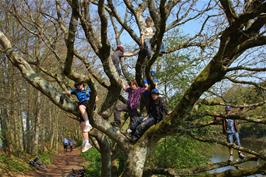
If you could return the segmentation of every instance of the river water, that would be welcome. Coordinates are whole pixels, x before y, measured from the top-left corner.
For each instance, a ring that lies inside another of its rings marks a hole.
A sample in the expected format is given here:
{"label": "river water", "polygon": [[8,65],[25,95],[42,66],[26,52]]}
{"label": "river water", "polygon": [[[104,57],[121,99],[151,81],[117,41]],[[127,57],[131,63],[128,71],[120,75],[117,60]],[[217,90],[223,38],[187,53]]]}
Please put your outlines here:
{"label": "river water", "polygon": [[[211,162],[214,163],[223,162],[227,161],[229,157],[229,153],[228,148],[220,145],[213,145],[213,148],[215,148],[215,150],[213,154],[210,159]],[[246,147],[256,151],[264,151],[265,153],[266,141],[254,141],[254,139],[246,139],[241,141],[243,147]],[[232,166],[228,166],[224,167],[209,171],[211,173],[216,173],[223,172],[229,170],[235,170],[236,168]],[[241,165],[241,167],[250,167],[248,168],[258,165],[259,162],[255,161],[250,161],[252,162],[247,162]],[[234,161],[239,160],[237,151],[234,151]],[[248,176],[251,177],[265,177],[265,175],[257,174],[256,175]]]}

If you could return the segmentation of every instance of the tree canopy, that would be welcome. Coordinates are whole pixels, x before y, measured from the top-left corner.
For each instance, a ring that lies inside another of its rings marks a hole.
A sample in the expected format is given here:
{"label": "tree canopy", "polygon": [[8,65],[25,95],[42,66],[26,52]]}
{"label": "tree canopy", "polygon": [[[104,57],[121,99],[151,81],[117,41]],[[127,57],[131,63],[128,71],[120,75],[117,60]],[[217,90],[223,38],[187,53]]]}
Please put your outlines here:
{"label": "tree canopy", "polygon": [[[74,81],[84,81],[88,83],[91,89],[91,94],[88,111],[95,129],[90,133],[97,139],[102,158],[102,176],[112,176],[111,163],[117,151],[121,151],[127,155],[126,164],[120,175],[126,177],[141,177],[145,171],[145,164],[146,158],[153,145],[161,139],[171,135],[186,135],[203,142],[217,142],[228,147],[228,144],[217,139],[204,135],[194,134],[204,127],[213,125],[212,116],[223,116],[216,112],[214,108],[229,105],[235,108],[243,108],[248,111],[235,118],[241,120],[265,124],[265,119],[263,115],[254,116],[250,117],[248,113],[254,109],[265,105],[265,97],[247,102],[236,102],[230,98],[234,97],[224,95],[226,88],[230,87],[232,83],[251,86],[265,93],[265,73],[266,69],[265,50],[266,38],[265,34],[266,12],[266,2],[262,0],[251,0],[247,1],[239,0],[147,0],[140,1],[116,0],[71,0],[37,1],[31,0],[25,1],[10,0],[1,2],[0,27],[0,51],[21,73],[24,78],[33,86],[47,96],[49,100],[63,110],[78,117],[75,100],[66,97],[64,92],[73,86]],[[159,88],[170,101],[171,113],[162,121],[151,128],[135,143],[131,143],[120,129],[111,125],[114,107],[118,100],[125,101],[122,89],[123,83],[134,78],[141,85],[146,77],[152,82],[150,71],[153,67],[161,78]],[[144,17],[151,16],[155,30],[152,43],[152,56],[147,59],[142,50],[140,33],[145,29]],[[121,61],[123,76],[119,76],[112,61],[111,57],[118,44],[124,45],[127,54]],[[266,155],[246,148],[240,149],[264,160]],[[163,41],[166,45],[166,52],[160,55],[160,47]],[[102,101],[96,102],[96,95]],[[154,169],[154,173],[159,173],[158,169]],[[212,111],[205,112],[206,107]],[[97,109],[93,110],[95,102]]]}

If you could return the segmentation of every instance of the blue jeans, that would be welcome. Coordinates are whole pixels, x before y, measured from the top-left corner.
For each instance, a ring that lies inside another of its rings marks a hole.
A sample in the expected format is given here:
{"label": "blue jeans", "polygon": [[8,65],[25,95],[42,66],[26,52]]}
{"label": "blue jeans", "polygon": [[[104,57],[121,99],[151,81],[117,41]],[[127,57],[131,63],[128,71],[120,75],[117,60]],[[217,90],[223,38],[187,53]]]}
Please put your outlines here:
{"label": "blue jeans", "polygon": [[130,126],[128,127],[132,130],[132,134],[135,134],[133,133],[137,130],[136,129],[138,126],[139,125],[142,123],[143,119],[143,117],[135,117],[133,121],[132,119]]}
{"label": "blue jeans", "polygon": [[144,132],[148,129],[153,125],[157,122],[156,121],[153,117],[149,116],[149,117],[141,122],[138,122],[138,126],[137,124],[136,129],[134,132],[132,132],[133,137],[140,138]]}
{"label": "blue jeans", "polygon": [[239,147],[241,146],[240,141],[239,135],[238,132],[234,132],[236,133],[227,133],[227,142],[230,144],[234,144],[235,141],[236,145],[240,146]]}

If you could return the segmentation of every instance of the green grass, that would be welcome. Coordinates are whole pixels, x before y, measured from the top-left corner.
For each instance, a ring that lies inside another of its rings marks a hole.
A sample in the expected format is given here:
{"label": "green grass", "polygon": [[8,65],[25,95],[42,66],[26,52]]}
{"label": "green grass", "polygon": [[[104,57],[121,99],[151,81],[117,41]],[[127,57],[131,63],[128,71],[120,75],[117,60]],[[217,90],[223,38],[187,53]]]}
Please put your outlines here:
{"label": "green grass", "polygon": [[18,172],[25,172],[31,170],[31,169],[27,163],[28,162],[21,159],[14,157],[8,157],[6,154],[0,153],[0,169],[3,169],[7,171]]}
{"label": "green grass", "polygon": [[[6,153],[0,152],[0,174],[6,172],[24,173],[25,172],[31,171],[33,170],[28,163],[29,160],[35,158],[29,155],[30,154],[22,153],[20,155],[20,157],[12,156],[10,157],[5,154]],[[53,152],[44,152],[38,155],[42,163],[47,165],[52,163]]]}
{"label": "green grass", "polygon": [[53,158],[52,157],[54,156],[54,152],[50,151],[46,151],[48,152],[43,152],[39,154],[39,157],[42,163],[48,165],[52,163]]}
{"label": "green grass", "polygon": [[87,167],[85,167],[85,177],[98,177],[100,176],[101,166],[101,156],[99,152],[94,148],[90,149],[90,150],[86,152],[81,154],[81,156],[85,158],[89,163]]}

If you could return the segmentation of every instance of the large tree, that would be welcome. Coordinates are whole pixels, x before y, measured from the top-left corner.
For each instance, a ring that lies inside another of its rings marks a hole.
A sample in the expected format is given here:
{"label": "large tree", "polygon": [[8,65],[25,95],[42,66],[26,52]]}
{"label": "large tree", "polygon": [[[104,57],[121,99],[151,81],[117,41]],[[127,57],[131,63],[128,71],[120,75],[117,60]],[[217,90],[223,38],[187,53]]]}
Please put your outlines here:
{"label": "large tree", "polygon": [[[0,37],[1,52],[5,54],[15,67],[19,69],[26,80],[45,95],[55,104],[62,109],[79,117],[76,107],[76,102],[62,94],[75,81],[84,80],[89,83],[92,91],[88,112],[93,121],[93,125],[95,129],[92,133],[95,137],[97,147],[102,155],[102,176],[114,176],[111,171],[111,162],[115,159],[116,151],[119,150],[126,154],[127,158],[125,167],[120,175],[124,177],[139,177],[143,175],[147,155],[152,146],[163,137],[180,133],[189,135],[196,139],[204,141],[212,141],[212,139],[205,139],[196,136],[189,130],[194,126],[199,128],[206,125],[194,125],[192,115],[193,108],[195,104],[223,105],[225,103],[209,103],[208,100],[199,101],[200,97],[223,79],[227,79],[233,82],[242,82],[233,77],[229,77],[231,72],[242,74],[237,71],[265,72],[265,61],[261,62],[259,57],[255,58],[260,64],[249,66],[243,64],[238,66],[232,65],[243,58],[243,54],[253,48],[262,46],[266,44],[265,28],[266,16],[266,1],[253,0],[248,1],[222,0],[218,1],[192,0],[163,0],[157,1],[153,0],[135,1],[122,0],[118,1],[108,0],[101,0],[95,1],[91,0],[43,1],[10,1],[2,2],[2,12],[12,16],[30,37],[29,44],[35,44],[38,40],[41,49],[37,56],[32,58],[34,51],[29,50],[32,46],[26,51],[11,42],[12,34],[1,26]],[[149,73],[151,68],[158,59],[179,52],[190,52],[199,56],[194,58],[201,61],[202,69],[183,92],[178,94],[179,98],[170,114],[165,119],[148,130],[136,143],[132,144],[120,129],[111,126],[113,109],[118,100],[123,101],[122,87],[123,79],[118,75],[111,59],[112,45],[129,42],[127,49],[132,49],[132,58],[136,59],[133,66],[133,70],[124,63],[128,61],[122,61],[123,74],[127,80],[134,77],[140,85],[144,77],[141,73],[146,73],[146,77],[151,81]],[[141,48],[140,34],[144,27],[143,17],[148,15],[153,19],[156,31],[153,38],[153,54],[149,60],[141,49],[135,57],[134,48]],[[163,39],[175,32],[190,24],[199,29],[187,37],[175,41],[168,46],[165,56],[159,56],[159,50]],[[96,111],[92,111],[97,94],[103,101],[98,103]],[[264,159],[265,155],[243,148],[243,150]],[[99,88],[105,89],[106,94],[99,94]],[[159,169],[149,170],[159,174]],[[86,67],[85,71],[80,70],[81,65]],[[52,66],[45,65],[49,60]],[[246,120],[246,116],[237,118]],[[256,84],[249,80],[249,84]],[[265,104],[261,102],[257,105]]]}

